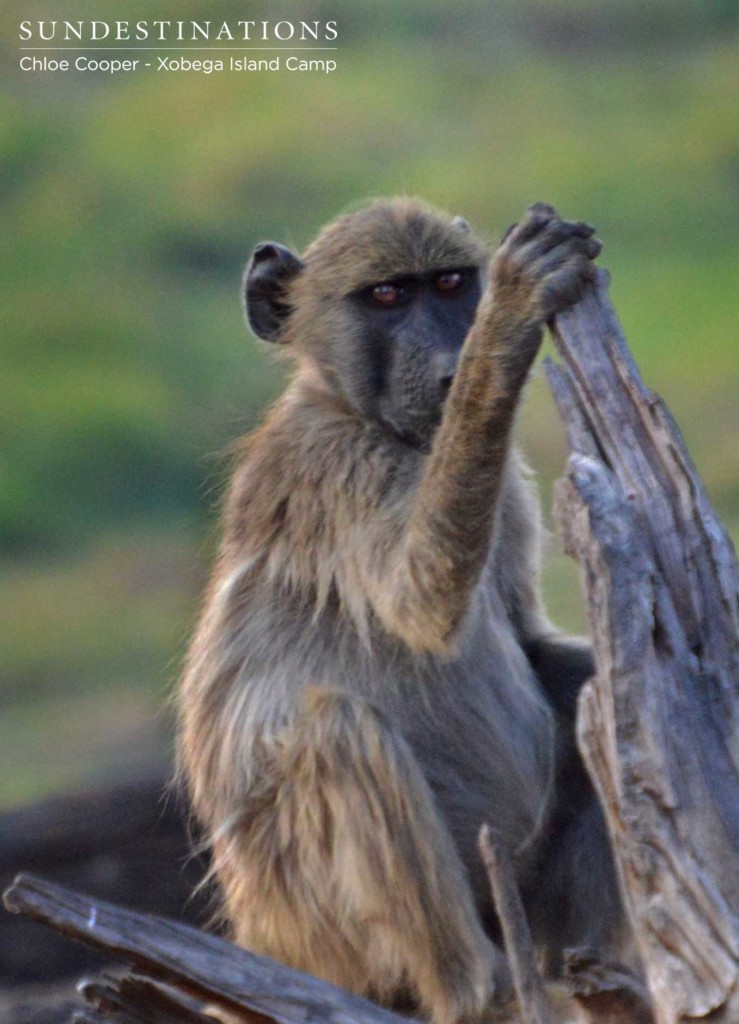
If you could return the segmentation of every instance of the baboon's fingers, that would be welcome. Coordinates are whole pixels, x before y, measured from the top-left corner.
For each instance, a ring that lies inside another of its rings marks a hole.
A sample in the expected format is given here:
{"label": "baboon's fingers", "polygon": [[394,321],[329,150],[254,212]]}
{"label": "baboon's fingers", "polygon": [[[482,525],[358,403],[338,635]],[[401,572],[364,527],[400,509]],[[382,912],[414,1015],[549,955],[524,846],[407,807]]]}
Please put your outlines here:
{"label": "baboon's fingers", "polygon": [[553,218],[558,218],[555,209],[550,205],[543,203],[536,203],[529,206],[522,220],[511,228],[504,239],[509,245],[514,246],[520,245],[536,236],[540,231],[548,225]]}
{"label": "baboon's fingers", "polygon": [[594,260],[599,254],[603,246],[598,239],[591,237],[574,237],[570,236],[544,253],[538,253],[529,265],[529,270],[533,271],[538,279],[554,272],[567,263],[572,261],[579,262],[582,256],[587,260]]}
{"label": "baboon's fingers", "polygon": [[548,319],[577,302],[584,294],[587,288],[596,278],[597,269],[590,259],[582,255],[544,277],[540,285],[540,293],[542,301],[544,316]]}
{"label": "baboon's fingers", "polygon": [[[574,248],[580,248],[577,243],[591,241],[595,230],[592,226],[583,222],[572,222],[556,219],[549,222],[531,241],[520,247],[517,253],[517,258],[522,266],[527,266],[543,254],[560,246],[564,243],[571,241]],[[602,246],[598,242],[596,256]],[[591,251],[586,246],[581,251]]]}

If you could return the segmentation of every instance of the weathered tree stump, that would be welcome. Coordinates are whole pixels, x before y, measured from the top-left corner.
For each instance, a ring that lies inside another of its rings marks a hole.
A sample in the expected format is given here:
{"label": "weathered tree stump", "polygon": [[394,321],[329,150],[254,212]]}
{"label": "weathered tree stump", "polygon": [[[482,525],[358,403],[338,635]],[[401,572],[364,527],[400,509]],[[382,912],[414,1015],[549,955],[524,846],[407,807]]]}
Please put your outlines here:
{"label": "weathered tree stump", "polygon": [[566,478],[557,485],[555,507],[567,549],[580,564],[596,658],[596,677],[583,688],[578,711],[578,742],[605,809],[626,904],[659,1024],[672,1024],[703,1019],[730,1024],[739,1021],[739,624],[736,559],[732,544],[715,514],[671,416],[659,398],[643,385],[607,296],[607,275],[602,272],[596,289],[574,308],[557,318],[553,331],[562,365],[548,364],[550,382],[567,427],[572,453]]}

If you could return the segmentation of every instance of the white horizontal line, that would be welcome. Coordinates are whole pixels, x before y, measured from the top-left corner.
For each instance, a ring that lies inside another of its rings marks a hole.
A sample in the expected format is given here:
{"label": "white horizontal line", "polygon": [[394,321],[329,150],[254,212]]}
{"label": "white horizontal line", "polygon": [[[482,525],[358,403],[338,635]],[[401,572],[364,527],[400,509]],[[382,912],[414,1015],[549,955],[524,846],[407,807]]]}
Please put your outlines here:
{"label": "white horizontal line", "polygon": [[241,51],[302,51],[306,52],[325,51],[335,51],[339,47],[237,47],[233,46],[223,47],[164,47],[97,47],[93,46],[87,47],[62,46],[58,47],[18,47],[24,51],[55,51],[104,50],[121,52],[126,51],[162,50],[185,51],[222,51],[226,52]]}

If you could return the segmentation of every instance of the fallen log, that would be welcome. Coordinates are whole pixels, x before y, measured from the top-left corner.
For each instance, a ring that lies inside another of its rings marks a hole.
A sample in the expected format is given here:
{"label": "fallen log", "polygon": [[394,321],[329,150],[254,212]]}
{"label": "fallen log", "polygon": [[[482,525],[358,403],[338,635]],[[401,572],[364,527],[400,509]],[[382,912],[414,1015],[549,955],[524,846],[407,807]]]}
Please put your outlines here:
{"label": "fallen log", "polygon": [[[98,1022],[122,1020],[136,1024],[213,1024],[213,1017],[201,1012],[201,1007],[175,988],[162,986],[134,973],[119,977],[108,975],[94,981],[83,981],[77,988],[89,1005],[76,1015],[89,1018],[92,1013]],[[253,1024],[266,1024],[270,1019],[254,1013]],[[246,1023],[246,1010],[239,1010],[239,1019]]]}
{"label": "fallen log", "polygon": [[562,363],[548,366],[549,379],[573,449],[566,478],[557,485],[555,506],[566,547],[580,564],[596,661],[596,677],[583,688],[578,709],[578,742],[605,809],[624,897],[659,1024],[675,1024],[709,1017],[716,1024],[735,1024],[739,1019],[739,626],[737,562],[732,545],[712,507],[675,424],[661,400],[643,385],[607,296],[608,277],[602,272],[596,289],[576,307],[556,319],[553,334]]}
{"label": "fallen log", "polygon": [[222,939],[179,922],[131,911],[22,874],[4,894],[5,907],[12,912],[29,914],[73,938],[105,949],[108,953],[136,968],[140,973],[179,988],[206,1003],[220,1004],[249,1024],[254,1024],[254,1012],[282,1024],[408,1024],[408,1018],[401,1017],[367,1000],[304,973],[236,947]]}

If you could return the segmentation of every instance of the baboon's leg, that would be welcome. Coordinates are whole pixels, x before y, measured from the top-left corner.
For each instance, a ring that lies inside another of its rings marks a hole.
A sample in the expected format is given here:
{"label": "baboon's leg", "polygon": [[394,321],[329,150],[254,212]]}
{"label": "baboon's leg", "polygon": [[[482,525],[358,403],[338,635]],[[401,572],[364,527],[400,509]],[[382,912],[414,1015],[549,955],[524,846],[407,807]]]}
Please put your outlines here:
{"label": "baboon's leg", "polygon": [[604,818],[595,795],[592,791],[583,795],[575,807],[563,808],[553,824],[553,834],[542,853],[540,867],[530,891],[523,894],[534,937],[543,955],[545,969],[551,977],[561,976],[564,953],[569,949],[585,949],[605,959],[615,957],[625,963],[631,963],[630,937],[624,923],[615,868]]}
{"label": "baboon's leg", "polygon": [[294,726],[282,734],[259,785],[260,793],[241,823],[215,844],[216,861],[237,943],[389,1004],[409,997],[438,1024],[478,1018],[490,1000],[495,981],[505,978],[505,961],[482,931],[459,856],[434,804],[434,799],[406,743],[374,708],[365,701],[327,689],[310,688],[303,712]]}
{"label": "baboon's leg", "polygon": [[555,803],[547,841],[542,846],[539,869],[526,902],[534,933],[546,956],[548,968],[555,976],[562,968],[562,953],[569,948],[585,947],[609,956],[616,947],[624,956],[627,942],[612,851],[603,813],[576,746],[575,721],[577,698],[583,683],[595,673],[595,667],[591,645],[583,640],[552,634],[525,641],[524,648],[543,688],[556,710],[560,744]]}

